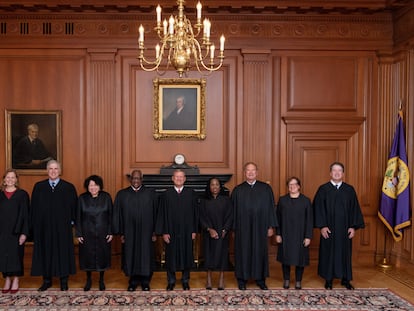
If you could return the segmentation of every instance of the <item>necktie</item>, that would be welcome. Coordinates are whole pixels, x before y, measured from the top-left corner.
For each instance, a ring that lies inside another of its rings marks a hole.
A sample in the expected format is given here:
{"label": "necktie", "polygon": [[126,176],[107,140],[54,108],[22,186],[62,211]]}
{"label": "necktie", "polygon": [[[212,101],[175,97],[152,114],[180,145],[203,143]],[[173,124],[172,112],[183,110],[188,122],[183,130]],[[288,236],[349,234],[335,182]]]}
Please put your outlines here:
{"label": "necktie", "polygon": [[179,195],[181,193],[181,189],[179,189],[177,191]]}
{"label": "necktie", "polygon": [[51,187],[53,191],[55,187],[55,182],[51,182]]}

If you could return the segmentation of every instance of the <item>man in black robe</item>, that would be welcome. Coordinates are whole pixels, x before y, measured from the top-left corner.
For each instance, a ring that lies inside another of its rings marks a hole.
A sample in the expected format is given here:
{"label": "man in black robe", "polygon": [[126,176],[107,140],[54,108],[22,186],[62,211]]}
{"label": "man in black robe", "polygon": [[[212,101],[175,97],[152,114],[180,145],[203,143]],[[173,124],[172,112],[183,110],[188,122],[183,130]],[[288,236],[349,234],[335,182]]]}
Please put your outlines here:
{"label": "man in black robe", "polygon": [[234,225],[235,238],[234,242],[235,264],[235,273],[238,283],[239,290],[245,290],[247,281],[250,279],[256,280],[256,284],[263,290],[268,290],[265,280],[269,275],[268,250],[268,238],[274,234],[274,228],[278,226],[276,218],[274,196],[271,187],[266,183],[256,180],[257,176],[257,164],[249,162],[244,165],[244,170],[246,181],[235,187],[231,197],[234,205]]}
{"label": "man in black robe", "polygon": [[197,217],[197,198],[195,192],[191,188],[183,187],[186,179],[184,171],[178,169],[174,171],[172,178],[174,186],[168,189],[161,197],[158,216],[157,215],[156,233],[162,235],[165,246],[165,257],[167,273],[167,282],[168,280],[167,290],[173,290],[176,282],[176,271],[182,271],[182,286],[184,290],[189,290],[190,270],[193,264],[193,241],[196,236],[198,220]]}
{"label": "man in black robe", "polygon": [[77,195],[75,187],[70,183],[59,178],[61,170],[60,164],[56,160],[51,160],[47,164],[48,179],[36,183],[33,189],[31,204],[31,215],[34,245],[33,250],[31,276],[43,276],[43,283],[38,291],[44,291],[52,286],[52,277],[59,277],[62,291],[68,290],[68,276],[76,273],[75,263],[73,237],[72,225],[75,218],[75,214],[77,203]]}
{"label": "man in black robe", "polygon": [[143,291],[150,291],[150,282],[154,266],[153,241],[155,241],[154,226],[157,204],[155,193],[151,190],[142,185],[142,172],[139,170],[133,170],[130,176],[130,186],[119,191],[116,196],[114,206],[114,221],[116,234],[121,235],[122,249],[122,268],[126,276],[129,276],[129,280],[128,291],[135,291],[140,282]]}
{"label": "man in black robe", "polygon": [[341,284],[350,290],[354,289],[353,285],[349,282],[352,280],[352,239],[355,235],[355,229],[364,228],[364,222],[360,206],[354,188],[350,185],[343,182],[344,170],[344,165],[339,162],[334,162],[330,167],[330,172],[331,180],[320,186],[315,196],[313,204],[314,212],[314,226],[320,229],[321,234],[320,239],[319,253],[318,274],[325,279],[325,289],[332,289],[332,282],[335,277],[341,279]]}

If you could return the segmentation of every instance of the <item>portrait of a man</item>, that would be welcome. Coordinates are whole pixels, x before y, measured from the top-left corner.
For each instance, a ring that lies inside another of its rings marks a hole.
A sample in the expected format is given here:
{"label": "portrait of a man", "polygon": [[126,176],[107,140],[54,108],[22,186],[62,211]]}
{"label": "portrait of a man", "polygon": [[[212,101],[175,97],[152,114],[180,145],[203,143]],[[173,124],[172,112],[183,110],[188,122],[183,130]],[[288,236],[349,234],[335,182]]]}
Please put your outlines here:
{"label": "portrait of a man", "polygon": [[177,89],[165,88],[163,96],[164,101],[163,104],[163,130],[197,130],[197,90],[193,88],[183,88]]}
{"label": "portrait of a man", "polygon": [[181,95],[176,98],[176,105],[174,109],[168,115],[165,119],[163,125],[163,130],[197,130],[197,109],[195,104],[188,104],[185,96]]}
{"label": "portrait of a man", "polygon": [[9,165],[14,169],[29,170],[44,170],[48,161],[53,159],[58,160],[59,151],[58,149],[60,137],[59,133],[60,121],[60,112],[49,113],[31,112],[30,113],[15,111],[13,112],[7,111],[7,132],[10,143],[7,156]]}
{"label": "portrait of a man", "polygon": [[206,138],[206,79],[161,79],[155,78],[153,82],[154,89],[153,134],[154,139],[174,139],[178,140],[195,139],[202,140]]}

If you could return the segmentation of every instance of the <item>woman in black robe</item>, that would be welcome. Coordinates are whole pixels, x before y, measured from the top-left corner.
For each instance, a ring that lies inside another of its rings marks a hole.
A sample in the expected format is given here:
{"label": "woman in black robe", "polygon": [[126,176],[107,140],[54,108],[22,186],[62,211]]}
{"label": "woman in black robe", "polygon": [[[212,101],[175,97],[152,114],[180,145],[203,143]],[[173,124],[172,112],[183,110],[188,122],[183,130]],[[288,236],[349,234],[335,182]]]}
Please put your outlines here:
{"label": "woman in black robe", "polygon": [[304,195],[300,193],[301,181],[296,177],[292,177],[288,179],[287,184],[289,193],[279,199],[276,212],[279,225],[276,229],[276,240],[279,245],[278,247],[277,260],[281,262],[284,282],[282,286],[286,289],[289,288],[290,280],[290,265],[295,266],[295,289],[301,289],[301,283],[304,270],[304,267],[309,265],[309,245],[311,241],[313,228],[313,218],[312,207],[310,199]]}
{"label": "woman in black robe", "polygon": [[89,291],[92,283],[91,274],[92,271],[99,271],[99,290],[105,290],[104,273],[111,265],[111,242],[113,237],[112,232],[112,216],[113,206],[111,197],[109,193],[102,191],[103,187],[103,181],[101,177],[96,175],[91,175],[85,180],[84,187],[88,191],[80,195],[78,202],[78,207],[76,215],[76,233],[79,243],[79,261],[80,269],[86,271],[87,278],[84,291]]}
{"label": "woman in black robe", "polygon": [[218,178],[213,177],[209,179],[205,190],[206,198],[202,202],[200,213],[200,221],[203,231],[203,242],[205,266],[207,270],[207,276],[206,289],[212,290],[211,279],[211,275],[212,271],[220,271],[218,290],[224,290],[224,271],[228,269],[229,237],[228,233],[232,226],[233,209],[230,198],[224,194],[223,188]]}
{"label": "woman in black robe", "polygon": [[24,244],[29,231],[29,196],[27,192],[22,189],[18,188],[18,176],[15,170],[8,169],[3,177],[3,181],[2,190],[0,194],[0,270],[3,274],[5,283],[1,293],[17,293],[19,286],[19,276],[23,276],[23,266]]}

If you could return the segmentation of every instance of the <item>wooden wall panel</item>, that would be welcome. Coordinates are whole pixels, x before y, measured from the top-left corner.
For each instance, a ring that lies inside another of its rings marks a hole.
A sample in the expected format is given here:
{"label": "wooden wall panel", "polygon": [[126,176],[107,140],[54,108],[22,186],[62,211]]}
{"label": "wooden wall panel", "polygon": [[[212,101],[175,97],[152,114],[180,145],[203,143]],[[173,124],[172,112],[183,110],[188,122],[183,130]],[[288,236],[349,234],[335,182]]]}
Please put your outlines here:
{"label": "wooden wall panel", "polygon": [[[36,49],[18,50],[0,50],[0,82],[3,90],[0,94],[0,105],[2,109],[19,110],[62,110],[62,143],[63,177],[74,183],[80,192],[82,188],[85,163],[81,153],[84,143],[81,121],[83,117],[83,108],[85,104],[84,92],[85,72],[85,53],[80,50],[40,50]],[[40,176],[21,176],[21,186],[30,192],[35,182],[46,177],[46,173]],[[5,166],[5,157],[1,157],[0,162],[3,169]],[[3,130],[1,131],[1,141],[5,142]],[[40,129],[40,137],[46,129]]]}
{"label": "wooden wall panel", "polygon": [[289,58],[288,71],[288,110],[300,111],[341,110],[356,111],[357,107],[358,67],[358,63],[355,57],[349,57],[333,56],[329,57],[307,56],[301,57],[293,57]]}
{"label": "wooden wall panel", "polygon": [[88,101],[86,107],[85,125],[84,130],[86,141],[86,148],[84,149],[86,161],[85,177],[91,174],[96,174],[101,176],[104,181],[105,190],[109,191],[114,196],[117,190],[117,183],[121,177],[118,168],[121,166],[117,162],[118,152],[107,152],[110,150],[117,151],[117,141],[120,133],[118,129],[117,111],[120,106],[116,100],[115,73],[116,72],[115,63],[116,50],[106,49],[88,49],[89,57],[89,66]]}
{"label": "wooden wall panel", "polygon": [[244,88],[243,103],[239,104],[242,111],[239,115],[238,122],[242,122],[243,126],[243,134],[239,139],[243,147],[242,162],[254,161],[259,167],[260,175],[260,179],[273,185],[273,177],[271,174],[273,165],[272,156],[273,133],[272,128],[273,113],[272,109],[271,98],[272,94],[271,89],[271,70],[272,66],[271,62],[270,51],[250,50],[243,50],[244,68]]}

